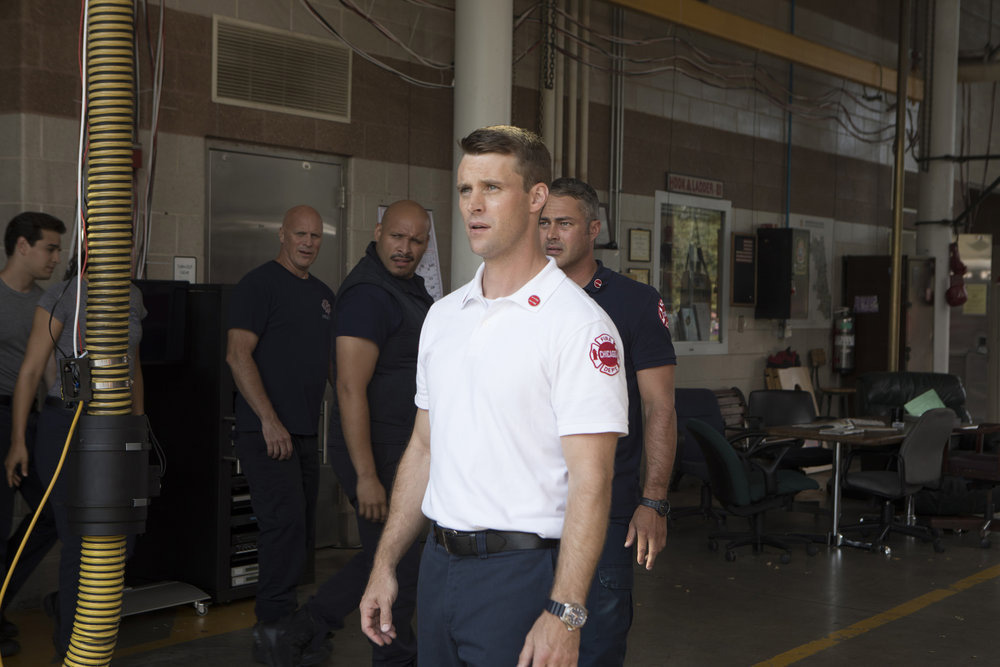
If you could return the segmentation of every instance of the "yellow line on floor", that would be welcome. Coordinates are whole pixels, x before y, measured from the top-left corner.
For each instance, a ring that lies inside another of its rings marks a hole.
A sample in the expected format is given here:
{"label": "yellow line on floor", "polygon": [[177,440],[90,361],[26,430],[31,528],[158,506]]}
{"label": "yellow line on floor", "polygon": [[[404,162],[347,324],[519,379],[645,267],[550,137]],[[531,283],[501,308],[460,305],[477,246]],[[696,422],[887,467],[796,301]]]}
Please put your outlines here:
{"label": "yellow line on floor", "polygon": [[858,636],[895,620],[915,613],[939,601],[977,585],[1000,576],[1000,564],[985,569],[950,585],[947,589],[937,589],[830,634],[825,637],[794,648],[765,661],[757,663],[754,667],[785,667],[829,648],[844,640]]}

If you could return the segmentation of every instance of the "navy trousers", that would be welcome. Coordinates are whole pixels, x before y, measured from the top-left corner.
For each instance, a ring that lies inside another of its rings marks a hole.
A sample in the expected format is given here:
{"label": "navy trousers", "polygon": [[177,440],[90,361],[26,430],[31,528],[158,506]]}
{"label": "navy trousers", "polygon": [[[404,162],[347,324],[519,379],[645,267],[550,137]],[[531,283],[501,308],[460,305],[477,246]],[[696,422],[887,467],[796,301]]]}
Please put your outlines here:
{"label": "navy trousers", "polygon": [[[32,515],[45,493],[35,460],[35,440],[38,414],[31,414],[25,436],[29,454],[28,475],[22,479],[18,490],[30,508],[30,513],[23,518],[12,536],[10,532],[16,490],[8,486],[5,480],[0,485],[0,561],[4,566],[0,576],[5,576],[30,523]],[[51,506],[47,506],[42,512],[22,553],[19,563],[12,576],[3,601],[3,609],[7,608],[27,579],[58,539]],[[9,405],[0,405],[0,457],[5,459],[9,451],[11,428],[11,414]],[[9,540],[2,539],[9,535]]]}
{"label": "navy trousers", "polygon": [[509,667],[516,663],[529,631],[544,609],[553,582],[558,549],[539,549],[504,552],[486,555],[462,557],[449,555],[435,540],[432,532],[429,536],[422,556],[418,588],[419,621],[418,630],[419,663],[436,667]]}
{"label": "navy trousers", "polygon": [[315,512],[318,490],[318,457],[316,436],[292,435],[293,451],[291,458],[281,461],[268,457],[264,439],[261,432],[239,432],[235,434],[236,451],[250,488],[251,502],[258,526],[258,579],[255,610],[257,620],[264,623],[272,623],[294,612],[296,607],[296,588],[304,571],[307,555],[315,546]]}
{"label": "navy trousers", "polygon": [[[385,524],[368,521],[357,514],[357,476],[344,442],[338,442],[330,450],[332,466],[347,496],[355,508],[362,551],[357,554],[340,570],[324,583],[306,605],[313,616],[321,620],[332,630],[344,627],[344,617],[357,609],[369,577],[376,549]],[[420,559],[420,544],[415,542],[407,551],[397,567],[398,596],[391,610],[398,637],[390,644],[381,648],[373,643],[372,665],[408,666],[417,664],[417,640],[411,621],[416,605],[417,581]],[[372,447],[378,478],[387,491],[391,490],[397,467],[405,449],[405,443],[389,445],[373,443]]]}
{"label": "navy trousers", "polygon": [[634,576],[632,550],[623,547],[628,529],[628,520],[613,519],[609,522],[605,543],[595,576],[585,604],[588,611],[588,619],[581,631],[579,667],[619,667],[624,664],[626,651],[627,637],[633,618],[632,592]]}

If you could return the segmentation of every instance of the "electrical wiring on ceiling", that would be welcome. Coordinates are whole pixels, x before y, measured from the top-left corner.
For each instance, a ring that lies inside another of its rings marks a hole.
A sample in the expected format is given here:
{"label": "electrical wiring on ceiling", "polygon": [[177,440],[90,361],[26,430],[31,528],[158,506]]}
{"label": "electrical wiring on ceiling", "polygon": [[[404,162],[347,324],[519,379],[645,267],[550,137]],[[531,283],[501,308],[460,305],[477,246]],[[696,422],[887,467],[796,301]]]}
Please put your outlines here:
{"label": "electrical wiring on ceiling", "polygon": [[370,14],[363,11],[351,0],[340,0],[341,5],[352,11],[373,26],[393,43],[397,45],[423,65],[436,69],[445,70],[449,70],[453,68],[450,63],[444,63],[426,58],[413,50],[385,26],[370,16]]}
{"label": "electrical wiring on ceiling", "polygon": [[[880,108],[872,104],[868,96],[855,94],[844,85],[830,88],[818,95],[810,96],[792,92],[761,64],[717,57],[675,34],[640,39],[619,37],[591,31],[593,39],[585,38],[564,27],[556,27],[554,32],[607,60],[606,65],[593,58],[583,58],[572,53],[568,47],[553,47],[565,56],[598,71],[610,72],[616,59],[642,68],[624,69],[625,77],[644,77],[676,71],[705,85],[728,90],[748,90],[762,95],[780,111],[808,120],[834,122],[852,137],[864,143],[883,144],[894,140],[894,124],[870,117],[891,115],[894,104],[887,104]],[[442,84],[416,79],[388,65],[350,42],[322,16],[309,0],[299,1],[321,25],[364,59],[414,85],[435,88],[452,88],[452,83]],[[340,4],[360,17],[421,64],[440,70],[450,70],[453,66],[426,58],[409,47],[394,33],[351,0],[339,0]],[[614,45],[641,47],[665,45],[673,49],[670,55],[644,57],[618,56],[595,40]],[[537,14],[543,3],[535,2],[514,18],[513,28],[515,32],[530,22],[540,24],[543,20]],[[543,40],[539,37],[513,57],[512,65],[516,65],[542,45]],[[448,11],[455,10],[424,0],[412,0],[410,4]],[[581,28],[582,24],[566,10],[555,8],[556,12],[569,23]],[[916,132],[908,134],[908,149],[912,150]],[[860,112],[865,112],[869,117],[859,120]]]}
{"label": "electrical wiring on ceiling", "polygon": [[[437,89],[453,89],[453,83],[439,83],[421,80],[406,74],[387,64],[358,47],[347,39],[307,0],[299,0],[304,7],[322,27],[336,37],[346,45],[356,54],[363,59],[379,68],[389,72],[409,83],[419,87]],[[372,21],[362,14],[367,21]]]}
{"label": "electrical wiring on ceiling", "polygon": [[428,0],[407,0],[408,3],[413,5],[435,9],[454,13],[454,8],[432,2]]}
{"label": "electrical wiring on ceiling", "polygon": [[[587,39],[566,28],[556,26],[555,31],[590,52],[604,57],[609,64],[602,64],[593,58],[585,59],[575,55],[566,47],[553,47],[565,56],[598,71],[610,72],[619,58],[630,65],[655,65],[651,67],[625,69],[624,75],[631,78],[649,76],[676,71],[705,85],[728,90],[749,90],[762,95],[778,109],[804,119],[835,122],[847,133],[862,143],[881,144],[894,140],[894,124],[887,121],[868,128],[876,119],[857,120],[857,113],[863,110],[873,115],[890,115],[895,104],[879,108],[869,104],[867,99],[852,92],[845,85],[829,88],[820,95],[808,96],[792,92],[759,63],[724,59],[712,55],[676,34],[644,39],[623,38],[591,31],[592,39]],[[617,56],[609,49],[599,45],[594,38],[610,44],[638,47],[672,44],[674,52],[670,55],[645,57]],[[569,23],[582,27],[579,21],[566,11],[557,9],[558,13]],[[540,44],[540,39],[517,56],[519,61]],[[912,149],[916,137],[908,136],[908,149]],[[845,99],[857,106],[857,110],[849,109]],[[530,18],[532,22],[541,23],[541,18]],[[679,54],[677,47],[681,47],[687,52]]]}

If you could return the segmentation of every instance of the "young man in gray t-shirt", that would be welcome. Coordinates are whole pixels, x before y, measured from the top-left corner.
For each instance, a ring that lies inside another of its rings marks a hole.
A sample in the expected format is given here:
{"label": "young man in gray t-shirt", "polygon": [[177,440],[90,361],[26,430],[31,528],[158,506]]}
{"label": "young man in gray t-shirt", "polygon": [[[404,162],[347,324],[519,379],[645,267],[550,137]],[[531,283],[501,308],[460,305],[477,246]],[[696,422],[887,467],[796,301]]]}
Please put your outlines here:
{"label": "young man in gray t-shirt", "polygon": [[[67,230],[62,221],[48,214],[37,212],[21,212],[8,223],[4,239],[6,262],[0,273],[0,327],[0,456],[6,457],[11,443],[11,404],[14,388],[34,319],[37,304],[44,290],[35,281],[50,279],[59,259],[61,236]],[[55,541],[55,528],[50,514],[46,513],[37,525],[8,588],[4,601],[4,608]],[[8,542],[3,541],[10,532],[15,490],[6,484],[0,484],[0,562],[3,566],[0,576],[4,576],[17,546],[22,538],[31,516],[25,520]],[[0,621],[0,655],[6,657],[17,653],[20,647],[13,638],[18,629],[4,617]],[[31,474],[21,486],[22,495],[32,508],[37,507],[43,491],[37,476]]]}

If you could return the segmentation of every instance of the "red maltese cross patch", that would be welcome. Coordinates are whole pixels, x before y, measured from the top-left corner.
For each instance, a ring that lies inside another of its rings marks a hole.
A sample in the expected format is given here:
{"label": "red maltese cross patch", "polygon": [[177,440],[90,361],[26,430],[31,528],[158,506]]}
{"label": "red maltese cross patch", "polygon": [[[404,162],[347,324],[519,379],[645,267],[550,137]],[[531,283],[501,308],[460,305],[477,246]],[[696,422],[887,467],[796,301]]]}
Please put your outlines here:
{"label": "red maltese cross patch", "polygon": [[618,355],[618,351],[613,338],[607,334],[602,334],[595,339],[591,344],[590,355],[590,359],[594,366],[601,372],[611,376],[616,375],[620,370]]}

